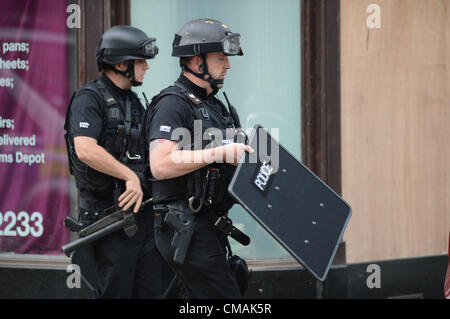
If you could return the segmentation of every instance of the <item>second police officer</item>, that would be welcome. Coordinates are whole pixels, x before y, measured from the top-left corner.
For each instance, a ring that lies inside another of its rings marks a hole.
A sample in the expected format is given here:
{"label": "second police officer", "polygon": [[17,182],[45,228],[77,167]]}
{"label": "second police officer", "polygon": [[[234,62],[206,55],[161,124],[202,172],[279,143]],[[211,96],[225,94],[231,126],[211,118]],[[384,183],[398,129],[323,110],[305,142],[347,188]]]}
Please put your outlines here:
{"label": "second police officer", "polygon": [[80,221],[87,226],[106,216],[105,209],[115,205],[134,212],[137,228],[135,233],[115,232],[93,243],[79,252],[81,274],[88,278],[95,291],[95,296],[103,298],[159,298],[163,294],[162,273],[165,263],[155,248],[153,232],[153,209],[147,205],[139,212],[142,202],[150,197],[149,192],[143,189],[145,168],[148,164],[148,157],[140,133],[144,109],[131,87],[141,85],[145,74],[149,67],[146,60],[154,57],[158,52],[154,38],[150,38],[141,30],[128,26],[115,26],[104,33],[97,48],[97,64],[102,74],[98,79],[87,84],[77,92],[69,106],[66,123],[70,167],[79,190]]}
{"label": "second police officer", "polygon": [[228,210],[233,206],[234,201],[227,192],[227,188],[239,159],[244,153],[253,151],[242,138],[236,140],[236,133],[241,125],[236,111],[231,105],[225,106],[215,95],[223,87],[225,78],[230,67],[229,56],[243,55],[240,43],[240,35],[231,31],[228,26],[219,21],[210,19],[199,19],[187,22],[174,37],[172,56],[179,57],[182,73],[174,85],[169,87],[153,98],[146,116],[145,130],[150,153],[150,166],[153,179],[151,184],[155,205],[155,238],[158,249],[188,290],[189,298],[240,298],[244,289],[238,282],[227,258],[228,234],[239,236],[239,231],[234,228],[227,216]]}

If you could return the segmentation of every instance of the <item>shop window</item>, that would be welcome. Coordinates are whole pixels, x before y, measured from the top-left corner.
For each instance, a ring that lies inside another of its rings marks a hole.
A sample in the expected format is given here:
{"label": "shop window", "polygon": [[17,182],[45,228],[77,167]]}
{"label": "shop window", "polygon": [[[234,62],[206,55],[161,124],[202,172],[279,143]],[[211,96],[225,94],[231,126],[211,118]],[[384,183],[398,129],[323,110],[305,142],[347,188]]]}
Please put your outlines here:
{"label": "shop window", "polygon": [[[224,89],[232,104],[237,108],[244,128],[252,128],[254,124],[259,123],[278,136],[281,144],[300,160],[301,140],[301,91],[300,14],[300,1],[296,0],[275,1],[263,0],[248,0],[244,1],[234,0],[223,1],[215,0],[194,0],[188,1],[166,0],[154,0],[150,1],[134,0],[131,3],[131,25],[141,28],[150,36],[157,38],[157,44],[160,50],[156,58],[149,61],[150,69],[146,76],[145,83],[137,92],[144,92],[149,97],[155,95],[162,89],[172,84],[177,78],[180,72],[178,59],[171,56],[172,42],[175,34],[183,24],[190,20],[198,18],[209,18],[219,20],[228,25],[233,32],[240,33],[244,56],[230,57],[231,69],[228,71]],[[252,242],[249,247],[243,247],[238,243],[231,239],[233,251],[248,259],[257,258],[282,258],[290,255],[259,226],[241,206],[235,205],[230,215],[236,225],[250,235]],[[217,96],[224,101],[223,95],[220,91]]]}

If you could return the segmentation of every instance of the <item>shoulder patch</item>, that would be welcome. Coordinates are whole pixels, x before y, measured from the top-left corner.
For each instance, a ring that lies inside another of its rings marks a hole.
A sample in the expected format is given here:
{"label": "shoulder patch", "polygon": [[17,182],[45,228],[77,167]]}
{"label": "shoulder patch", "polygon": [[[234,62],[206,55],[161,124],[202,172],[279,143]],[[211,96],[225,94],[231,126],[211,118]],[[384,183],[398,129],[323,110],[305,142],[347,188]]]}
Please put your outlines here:
{"label": "shoulder patch", "polygon": [[187,98],[195,104],[197,105],[202,104],[202,101],[196,97],[193,93],[186,91],[184,92],[182,92]]}
{"label": "shoulder patch", "polygon": [[171,131],[171,127],[166,125],[161,125],[160,127],[160,131],[161,131],[169,133]]}
{"label": "shoulder patch", "polygon": [[104,98],[107,105],[107,106],[111,106],[117,104],[116,100],[110,95],[105,95]]}

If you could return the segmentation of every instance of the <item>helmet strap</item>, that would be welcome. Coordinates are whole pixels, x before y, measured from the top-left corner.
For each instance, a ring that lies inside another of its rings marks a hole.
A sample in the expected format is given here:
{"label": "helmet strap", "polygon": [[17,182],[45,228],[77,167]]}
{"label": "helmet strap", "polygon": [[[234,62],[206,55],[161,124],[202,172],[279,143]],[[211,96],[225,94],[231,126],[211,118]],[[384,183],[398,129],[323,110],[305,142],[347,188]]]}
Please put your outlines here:
{"label": "helmet strap", "polygon": [[[192,74],[198,78],[205,81],[209,82],[213,91],[215,91],[219,90],[218,85],[223,84],[224,80],[222,79],[214,79],[211,75],[208,70],[208,67],[206,61],[206,55],[204,52],[201,56],[203,61],[200,67],[203,69],[202,73],[199,73],[195,72],[191,69],[185,65],[181,65],[182,69]],[[205,77],[207,74],[209,78],[205,79]]]}
{"label": "helmet strap", "polygon": [[137,81],[136,81],[134,69],[134,60],[129,60],[129,63],[127,69],[124,71],[120,71],[113,67],[113,71],[116,73],[121,75],[127,78],[133,86],[140,86],[144,83]]}

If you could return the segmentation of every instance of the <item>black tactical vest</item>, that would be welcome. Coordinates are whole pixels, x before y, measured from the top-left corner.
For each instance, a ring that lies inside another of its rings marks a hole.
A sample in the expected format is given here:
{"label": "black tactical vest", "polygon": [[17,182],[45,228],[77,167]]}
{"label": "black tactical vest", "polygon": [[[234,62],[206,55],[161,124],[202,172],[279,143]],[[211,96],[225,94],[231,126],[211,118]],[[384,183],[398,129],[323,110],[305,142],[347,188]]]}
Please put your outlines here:
{"label": "black tactical vest", "polygon": [[[245,137],[244,140],[238,137],[240,132],[243,133],[237,113],[233,106],[229,104],[229,113],[226,109],[222,102],[217,99],[221,106],[223,111],[221,114],[213,114],[213,112],[217,113],[217,110],[207,106],[205,101],[201,100],[183,85],[177,82],[174,85],[162,91],[153,98],[147,112],[151,111],[158,102],[164,97],[170,95],[174,95],[183,99],[190,108],[195,120],[201,120],[201,134],[194,134],[195,132],[191,130],[191,145],[185,145],[183,149],[203,149],[206,147],[220,146],[224,144],[238,141],[245,142]],[[221,163],[214,163],[203,168],[193,172],[187,175],[187,181],[185,199],[189,199],[193,196],[202,198],[204,207],[212,210],[227,211],[232,207],[235,202],[233,198],[228,194],[227,189],[229,183],[235,171],[235,167],[229,164]],[[158,181],[153,180],[153,188],[154,194],[159,192],[158,185]],[[208,183],[204,182],[208,176]],[[165,191],[162,187],[161,192]]]}
{"label": "black tactical vest", "polygon": [[[137,174],[143,185],[146,178],[146,174],[148,170],[148,158],[145,147],[140,124],[142,113],[136,114],[132,114],[131,102],[127,96],[125,111],[124,115],[119,104],[107,89],[104,83],[100,80],[89,82],[82,90],[89,90],[98,96],[102,102],[101,105],[104,108],[106,119],[98,144],[104,148],[118,160],[131,169]],[[70,110],[73,100],[77,93],[76,91],[71,98],[67,113],[64,127],[66,131],[65,137],[69,160],[70,173],[74,176],[77,188],[98,194],[107,194],[112,192],[117,181],[111,176],[102,173],[91,168],[79,160],[74,149],[73,140],[70,134],[70,123],[69,118]]]}

